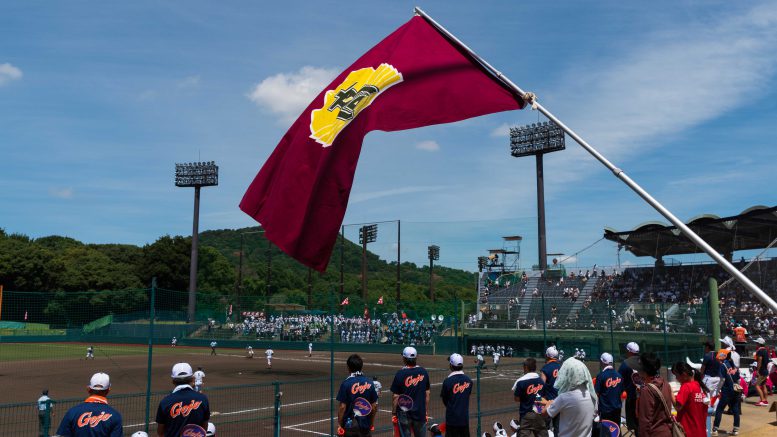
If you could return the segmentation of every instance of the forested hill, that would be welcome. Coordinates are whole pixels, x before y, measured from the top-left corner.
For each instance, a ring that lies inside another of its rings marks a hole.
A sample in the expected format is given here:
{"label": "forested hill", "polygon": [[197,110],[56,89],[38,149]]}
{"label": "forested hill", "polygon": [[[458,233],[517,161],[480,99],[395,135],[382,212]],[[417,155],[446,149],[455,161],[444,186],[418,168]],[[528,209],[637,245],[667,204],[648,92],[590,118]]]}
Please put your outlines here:
{"label": "forested hill", "polygon": [[[116,244],[85,244],[69,237],[51,236],[34,239],[18,234],[8,234],[0,228],[0,282],[6,290],[23,291],[70,291],[115,290],[148,287],[153,276],[157,277],[159,287],[172,290],[187,290],[188,285],[191,237],[163,236],[153,243],[143,246]],[[261,233],[244,234],[243,286],[240,294],[259,301],[307,304],[308,269],[268,244]],[[246,228],[235,230],[219,230],[202,232],[200,238],[198,288],[204,291],[226,294],[236,293],[241,234],[256,231],[260,228]],[[383,295],[387,304],[393,302],[396,292],[396,263],[387,263],[368,251],[368,302],[373,302]],[[474,274],[460,270],[435,266],[435,293],[438,300],[450,300],[456,293],[460,299],[474,299]],[[344,296],[348,296],[352,304],[361,305],[361,247],[347,240],[344,247]],[[417,266],[412,263],[401,263],[402,301],[428,301],[429,266]],[[339,297],[340,266],[339,245],[325,274],[311,273],[314,306],[326,305],[331,289]],[[270,278],[268,287],[268,255],[270,259]]]}

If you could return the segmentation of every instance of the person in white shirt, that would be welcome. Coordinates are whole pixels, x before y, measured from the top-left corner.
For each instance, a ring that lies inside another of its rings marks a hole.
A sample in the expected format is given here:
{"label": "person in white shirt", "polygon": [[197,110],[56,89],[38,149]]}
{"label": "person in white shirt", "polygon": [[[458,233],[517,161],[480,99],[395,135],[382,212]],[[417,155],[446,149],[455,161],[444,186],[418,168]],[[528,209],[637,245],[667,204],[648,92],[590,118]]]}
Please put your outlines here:
{"label": "person in white shirt", "polygon": [[201,392],[202,390],[203,380],[205,376],[205,374],[202,368],[203,367],[198,367],[198,370],[193,374],[195,381],[195,391],[197,392]]}
{"label": "person in white shirt", "polygon": [[308,344],[308,348],[309,354],[308,356],[310,357],[312,356],[313,344],[312,342]]}
{"label": "person in white shirt", "polygon": [[48,389],[43,389],[41,397],[37,401],[37,409],[39,421],[39,435],[48,437],[50,434],[49,430],[51,421],[51,415],[53,400],[48,395]]}
{"label": "person in white shirt", "polygon": [[592,426],[598,399],[594,389],[590,372],[583,362],[574,358],[569,358],[563,362],[554,386],[558,391],[558,397],[551,401],[544,401],[543,416],[553,418],[559,415],[559,427],[557,437],[569,437],[590,436],[592,432]]}
{"label": "person in white shirt", "polygon": [[500,353],[495,351],[493,354],[494,371],[496,371],[497,370],[500,359]]}
{"label": "person in white shirt", "polygon": [[254,358],[254,352],[252,346],[248,345],[246,349],[247,353],[247,358],[251,358],[250,359]]}
{"label": "person in white shirt", "polygon": [[211,350],[211,355],[217,355],[216,350],[217,343],[216,341],[212,341],[210,344]]}
{"label": "person in white shirt", "polygon": [[265,352],[266,357],[267,361],[267,368],[270,369],[272,368],[272,362],[273,354],[274,354],[273,350],[268,348]]}

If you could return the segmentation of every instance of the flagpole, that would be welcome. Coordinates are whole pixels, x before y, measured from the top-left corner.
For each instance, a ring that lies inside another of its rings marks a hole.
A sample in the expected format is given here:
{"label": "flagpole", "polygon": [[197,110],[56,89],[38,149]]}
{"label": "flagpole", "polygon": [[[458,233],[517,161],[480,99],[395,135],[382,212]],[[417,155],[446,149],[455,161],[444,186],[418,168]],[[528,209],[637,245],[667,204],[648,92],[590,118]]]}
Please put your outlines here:
{"label": "flagpole", "polygon": [[624,171],[613,164],[575,132],[561,121],[537,101],[534,95],[523,90],[438,23],[422,10],[416,6],[415,13],[425,19],[441,33],[460,47],[498,79],[515,92],[526,102],[531,104],[533,109],[538,110],[550,120],[561,128],[590,154],[606,167],[617,177],[681,231],[688,239],[705,252],[725,270],[734,277],[760,300],[773,310],[777,312],[777,303],[698,235],[627,175]]}

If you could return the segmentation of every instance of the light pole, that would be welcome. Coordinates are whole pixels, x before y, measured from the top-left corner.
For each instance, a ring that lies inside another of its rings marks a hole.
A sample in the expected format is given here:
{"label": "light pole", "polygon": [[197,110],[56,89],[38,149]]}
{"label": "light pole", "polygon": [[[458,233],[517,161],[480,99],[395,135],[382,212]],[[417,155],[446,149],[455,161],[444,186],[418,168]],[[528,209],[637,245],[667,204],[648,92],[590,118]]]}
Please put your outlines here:
{"label": "light pole", "polygon": [[522,127],[510,128],[510,134],[511,156],[520,157],[534,155],[536,159],[538,224],[538,245],[539,267],[542,272],[547,268],[547,258],[546,239],[544,193],[544,181],[543,158],[544,154],[565,149],[565,140],[564,131],[554,123],[546,122],[528,125]]}
{"label": "light pole", "polygon": [[428,248],[428,256],[430,264],[430,271],[429,282],[430,298],[433,303],[435,301],[434,288],[433,273],[433,269],[434,261],[439,259],[439,253],[440,247],[436,245],[429,245]]}
{"label": "light pole", "polygon": [[367,248],[367,244],[370,243],[375,242],[377,238],[377,223],[360,227],[359,236],[359,241],[362,246],[362,299],[366,304],[367,296],[367,288],[366,284],[367,272],[366,256]]}
{"label": "light pole", "polygon": [[181,163],[175,163],[175,185],[178,187],[191,187],[195,188],[192,238],[188,303],[187,321],[192,323],[195,319],[197,283],[198,253],[199,202],[200,204],[200,187],[213,186],[218,185],[218,167],[213,160],[209,162]]}

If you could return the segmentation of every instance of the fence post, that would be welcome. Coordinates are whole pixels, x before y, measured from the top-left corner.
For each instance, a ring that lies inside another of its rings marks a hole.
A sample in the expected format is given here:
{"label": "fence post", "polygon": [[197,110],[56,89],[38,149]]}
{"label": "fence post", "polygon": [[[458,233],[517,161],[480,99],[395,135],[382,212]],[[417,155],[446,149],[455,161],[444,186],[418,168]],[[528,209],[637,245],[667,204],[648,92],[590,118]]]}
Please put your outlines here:
{"label": "fence post", "polygon": [[482,417],[481,408],[481,369],[479,365],[476,368],[476,374],[477,388],[476,392],[477,410],[477,431],[476,435],[481,437],[481,415]]}
{"label": "fence post", "polygon": [[334,386],[334,340],[335,330],[334,319],[335,315],[334,306],[335,303],[334,298],[334,293],[332,288],[330,288],[330,435],[334,436],[335,432],[334,397],[335,399]]}
{"label": "fence post", "polygon": [[663,326],[664,354],[665,366],[667,367],[671,366],[669,361],[668,348],[668,337],[667,339],[668,333],[667,326],[666,313],[663,300],[661,302],[661,310],[663,321]]}
{"label": "fence post", "polygon": [[280,390],[280,382],[274,382],[274,437],[280,437],[281,423],[281,401],[282,393]]}
{"label": "fence post", "polygon": [[612,316],[613,310],[611,307],[611,302],[608,298],[607,303],[607,309],[609,316],[610,339],[610,345],[611,353],[615,353],[616,351],[614,339],[614,333],[613,318]]}
{"label": "fence post", "polygon": [[720,350],[720,338],[721,334],[720,329],[721,325],[720,320],[719,301],[717,280],[712,277],[709,280],[709,305],[708,310],[710,314],[710,327],[716,350]]}
{"label": "fence post", "polygon": [[458,314],[459,310],[459,301],[457,297],[455,297],[454,306],[454,334],[456,342],[456,353],[461,353],[459,338],[459,318]]}
{"label": "fence post", "polygon": [[145,432],[149,433],[150,411],[151,387],[152,378],[153,342],[155,311],[156,280],[156,276],[152,278],[150,297],[150,313],[148,341],[147,381],[146,400],[145,411]]}

